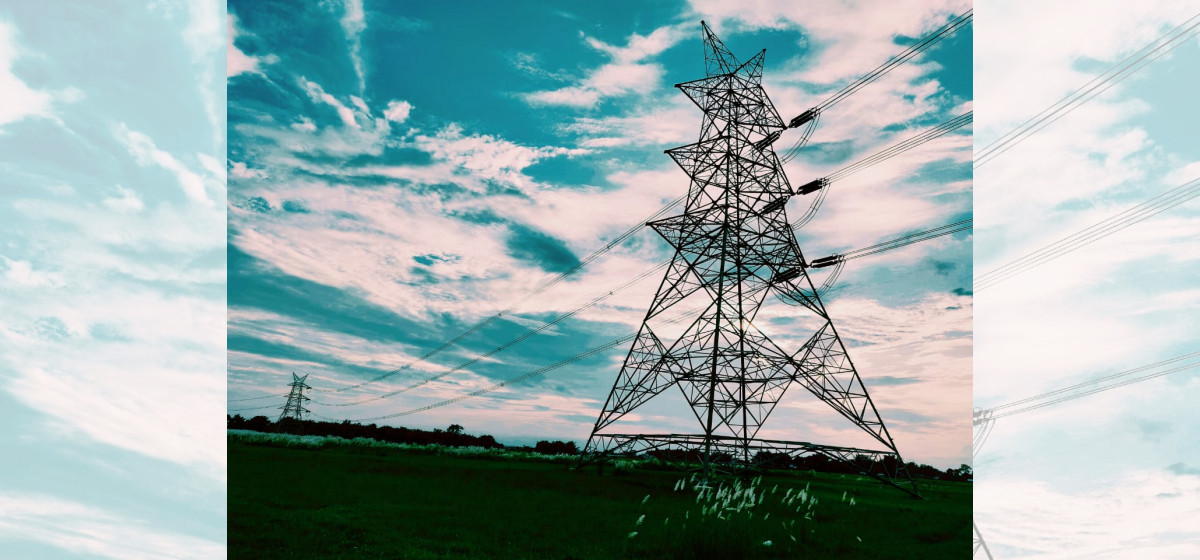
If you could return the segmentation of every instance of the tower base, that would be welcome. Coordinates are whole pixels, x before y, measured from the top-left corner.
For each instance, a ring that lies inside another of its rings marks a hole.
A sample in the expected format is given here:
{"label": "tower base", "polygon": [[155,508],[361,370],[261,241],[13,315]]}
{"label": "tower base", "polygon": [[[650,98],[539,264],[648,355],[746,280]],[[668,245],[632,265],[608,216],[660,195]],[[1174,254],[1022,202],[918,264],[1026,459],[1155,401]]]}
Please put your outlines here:
{"label": "tower base", "polygon": [[579,466],[606,461],[612,458],[646,455],[665,460],[697,465],[708,471],[723,469],[740,470],[771,468],[792,468],[803,469],[823,467],[831,463],[842,465],[846,473],[870,476],[899,489],[917,498],[921,498],[916,484],[897,452],[821,445],[801,442],[740,438],[729,436],[713,436],[678,434],[593,434],[581,456]]}

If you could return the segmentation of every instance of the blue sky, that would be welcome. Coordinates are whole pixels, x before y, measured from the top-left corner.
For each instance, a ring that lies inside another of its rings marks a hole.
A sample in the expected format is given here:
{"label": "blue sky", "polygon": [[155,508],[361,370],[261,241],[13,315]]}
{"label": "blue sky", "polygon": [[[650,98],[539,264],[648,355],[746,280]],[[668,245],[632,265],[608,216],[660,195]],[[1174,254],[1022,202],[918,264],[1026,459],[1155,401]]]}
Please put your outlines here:
{"label": "blue sky", "polygon": [[[311,374],[315,413],[332,418],[369,418],[425,406],[535,369],[636,330],[661,276],[657,274],[520,344],[411,391],[373,399],[460,364],[580,305],[671,256],[665,243],[646,230],[456,346],[389,379],[350,391],[330,393],[406,364],[491,314],[502,310],[687,190],[687,178],[661,151],[697,140],[701,114],[672,84],[704,76],[699,20],[707,20],[739,58],[767,48],[764,84],[782,115],[797,115],[963,10],[961,2],[816,10],[794,6],[732,11],[718,3],[636,3],[562,7],[534,1],[516,6],[323,3],[300,9],[277,2],[230,2],[230,26],[234,39],[229,61],[229,399],[244,399],[284,392],[292,371]],[[970,403],[971,239],[960,234],[852,263],[830,296],[829,308],[905,458],[947,467],[969,461],[969,435],[962,421]],[[969,128],[837,183],[817,217],[799,235],[812,259],[970,217]],[[808,150],[785,167],[793,184],[799,185],[971,109],[971,36],[965,33],[853,96],[825,114]],[[516,444],[547,438],[585,440],[628,348],[621,347],[517,386],[390,422],[429,429],[456,423]],[[830,410],[796,392],[779,407],[762,435],[824,442],[862,443]],[[695,430],[689,413],[668,397],[631,419],[644,430]],[[764,311],[778,338],[799,345],[801,334],[783,305]],[[229,403],[243,414],[277,415],[277,398]],[[807,199],[788,208],[798,217]]]}
{"label": "blue sky", "polygon": [[0,9],[0,188],[0,438],[0,549],[8,558],[213,558],[225,555],[225,465],[221,400],[224,389],[225,256],[225,116],[222,5],[216,2],[107,3],[103,9],[88,1],[44,3],[12,2]]}
{"label": "blue sky", "polygon": [[[1200,453],[1196,445],[1200,419],[1194,402],[1200,376],[1192,370],[999,420],[976,465],[976,519],[997,558],[1195,558],[1200,547],[1195,517],[1200,508]],[[1199,350],[1196,346],[1200,267],[1200,208],[1193,200],[977,294],[975,404],[988,407]],[[1200,147],[1195,140],[1194,98],[1200,42],[1195,38],[976,171],[976,267],[981,274],[1200,176]],[[976,88],[979,94],[977,146],[983,146],[1197,13],[1195,2],[1091,3],[1088,18],[1079,18],[1075,6],[977,1]],[[1016,43],[1005,39],[1018,33],[1029,40]]]}

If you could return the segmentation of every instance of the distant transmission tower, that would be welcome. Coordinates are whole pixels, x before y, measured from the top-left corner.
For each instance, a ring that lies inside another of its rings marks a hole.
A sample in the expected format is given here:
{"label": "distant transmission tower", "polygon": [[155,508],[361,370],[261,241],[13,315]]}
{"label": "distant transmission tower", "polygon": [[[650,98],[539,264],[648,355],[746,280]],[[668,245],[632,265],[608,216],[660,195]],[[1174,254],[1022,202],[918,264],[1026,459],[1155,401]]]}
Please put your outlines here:
{"label": "distant transmission tower", "polygon": [[282,407],[282,412],[277,421],[281,421],[285,419],[304,420],[304,414],[309,413],[308,409],[304,408],[303,403],[310,400],[304,393],[304,391],[312,388],[305,383],[308,374],[302,377],[298,376],[293,372],[293,382],[289,385],[291,389],[288,395],[286,403]]}
{"label": "distant transmission tower", "polygon": [[[684,214],[648,223],[675,249],[675,254],[586,445],[582,462],[598,461],[609,455],[666,451],[700,462],[706,470],[721,465],[748,467],[771,458],[819,455],[852,465],[857,471],[884,475],[884,480],[916,495],[916,487],[832,323],[806,269],[834,264],[829,257],[806,264],[784,211],[785,202],[794,194],[772,145],[787,128],[761,86],[764,50],[744,64],[738,61],[702,21],[707,77],[676,85],[704,112],[700,142],[666,151],[691,178]],[[877,440],[882,449],[863,449],[798,442],[755,439],[759,430],[790,384],[797,383]],[[704,431],[697,434],[644,434],[610,433],[611,424],[674,385],[679,387]],[[753,322],[765,298],[772,294],[795,306],[815,332],[798,351],[784,351]],[[677,337],[664,334],[681,330],[663,317],[666,310],[685,300],[700,304],[701,312]],[[792,128],[816,120],[811,111],[791,121]],[[797,194],[809,194],[825,185],[802,186]]]}

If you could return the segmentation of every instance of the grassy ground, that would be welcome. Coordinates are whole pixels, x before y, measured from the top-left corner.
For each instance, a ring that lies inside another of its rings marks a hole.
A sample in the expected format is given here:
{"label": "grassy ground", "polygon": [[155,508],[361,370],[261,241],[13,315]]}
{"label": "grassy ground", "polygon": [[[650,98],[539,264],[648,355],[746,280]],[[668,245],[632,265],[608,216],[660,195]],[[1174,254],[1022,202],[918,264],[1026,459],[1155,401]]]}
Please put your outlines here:
{"label": "grassy ground", "polygon": [[[229,558],[278,559],[321,558],[490,559],[759,558],[823,558],[920,559],[962,558],[970,552],[971,486],[957,483],[928,483],[921,488],[927,499],[920,502],[878,482],[834,475],[766,476],[758,486],[761,503],[740,513],[701,514],[701,507],[715,500],[697,501],[696,490],[673,490],[683,473],[639,470],[625,473],[568,470],[565,465],[546,462],[432,454],[353,446],[307,449],[254,445],[231,439],[229,446]],[[798,502],[794,496],[807,487],[809,493]]]}

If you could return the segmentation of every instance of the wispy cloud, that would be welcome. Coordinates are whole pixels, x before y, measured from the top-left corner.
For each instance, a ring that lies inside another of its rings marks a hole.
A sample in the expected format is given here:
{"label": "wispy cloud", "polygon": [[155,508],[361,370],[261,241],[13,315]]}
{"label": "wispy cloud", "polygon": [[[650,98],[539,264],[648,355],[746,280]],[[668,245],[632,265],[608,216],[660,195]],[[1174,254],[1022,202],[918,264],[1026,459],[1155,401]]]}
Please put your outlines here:
{"label": "wispy cloud", "polygon": [[659,87],[663,70],[660,64],[648,61],[692,33],[692,25],[688,24],[660,27],[648,35],[631,34],[624,47],[615,46],[581,33],[581,37],[588,46],[607,55],[609,62],[593,69],[577,84],[557,89],[526,93],[524,98],[532,105],[558,105],[587,108],[596,106],[602,99],[634,93],[645,94],[655,90]]}
{"label": "wispy cloud", "polygon": [[18,39],[17,28],[11,23],[0,20],[0,93],[4,98],[4,103],[0,104],[0,134],[6,125],[30,117],[54,118],[54,106],[56,102],[68,102],[79,99],[82,93],[74,88],[58,92],[41,90],[30,87],[26,82],[13,73],[14,64],[22,52]]}
{"label": "wispy cloud", "polygon": [[[213,200],[208,193],[210,186],[205,178],[182,163],[173,155],[165,150],[159,149],[151,138],[143,133],[129,129],[124,123],[120,123],[114,128],[114,133],[117,139],[124,144],[140,165],[147,166],[156,166],[172,173],[188,198],[193,201],[212,206]],[[214,186],[214,190],[219,189],[219,186]]]}
{"label": "wispy cloud", "polygon": [[344,14],[339,21],[349,43],[349,53],[356,73],[360,93],[365,90],[365,71],[362,56],[362,35],[366,27],[366,23],[363,0],[343,0]]}
{"label": "wispy cloud", "polygon": [[260,66],[264,64],[278,63],[278,57],[270,55],[260,57],[248,55],[235,45],[237,37],[246,35],[238,26],[237,18],[234,14],[230,13],[225,16],[227,20],[226,33],[227,40],[226,49],[226,77],[230,78],[247,73],[261,73]]}
{"label": "wispy cloud", "polygon": [[158,529],[142,521],[115,514],[103,509],[56,497],[44,495],[0,492],[0,538],[10,541],[8,546],[13,546],[12,541],[32,541],[71,553],[125,560],[155,560],[167,558],[206,560],[224,556],[224,544]]}

